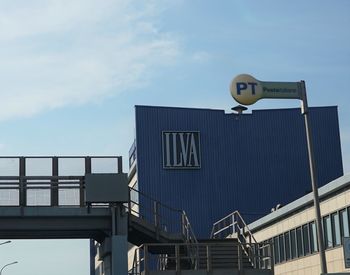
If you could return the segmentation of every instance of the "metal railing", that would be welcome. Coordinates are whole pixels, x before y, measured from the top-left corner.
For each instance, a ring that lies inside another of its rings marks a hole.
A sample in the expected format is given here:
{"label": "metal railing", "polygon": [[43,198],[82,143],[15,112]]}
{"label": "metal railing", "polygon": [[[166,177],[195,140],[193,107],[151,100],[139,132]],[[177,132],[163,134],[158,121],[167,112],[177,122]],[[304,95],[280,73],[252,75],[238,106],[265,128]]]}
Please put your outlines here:
{"label": "metal railing", "polygon": [[[196,263],[198,255],[198,242],[185,211],[173,208],[164,204],[141,192],[131,187],[130,190],[130,198],[128,206],[129,213],[138,217],[154,225],[156,232],[156,239],[162,231],[177,234],[181,233],[182,240],[188,247],[188,254],[194,264]],[[162,262],[162,255],[158,261]]]}
{"label": "metal railing", "polygon": [[[255,268],[269,270],[273,270],[272,255],[262,255],[256,254],[254,260],[257,264],[254,266],[246,266],[246,256],[239,243],[222,243],[218,244],[214,243],[199,243],[198,246],[199,250],[202,251],[198,257],[198,264],[193,264],[191,261],[191,257],[185,252],[189,249],[187,244],[171,243],[165,244],[144,244],[135,250],[133,265],[128,274],[139,275],[142,273],[146,275],[151,271],[162,270],[174,270],[178,272],[182,270],[205,270],[210,273],[213,269],[235,269],[240,270]],[[230,249],[228,254],[217,254],[217,245],[219,245],[221,249],[225,248]],[[252,249],[260,244],[253,243],[248,244]],[[163,262],[160,266],[158,259],[163,258]],[[272,253],[271,247],[269,249],[270,253]]]}
{"label": "metal railing", "polygon": [[[122,158],[118,156],[59,156],[30,156],[26,157],[10,156],[0,156],[0,206],[85,206],[84,178],[85,174],[95,172],[99,173],[102,166],[100,161],[113,160],[112,167],[108,172],[113,173],[122,173]],[[42,172],[42,165],[46,168]],[[79,170],[79,172],[71,172],[75,170]]]}
{"label": "metal railing", "polygon": [[[101,173],[101,169],[108,173],[122,173],[122,158],[118,156],[31,156],[25,157],[21,156],[0,156],[0,206],[78,206],[82,207],[89,206],[100,206],[108,207],[108,205],[98,204],[87,205],[85,199],[85,174],[96,173]],[[137,216],[156,226],[155,227],[157,235],[162,231],[172,233],[182,234],[182,239],[186,242],[192,244],[196,243],[197,241],[185,212],[168,206],[131,187],[129,203],[125,206],[130,209],[128,213]],[[105,161],[107,160],[112,161],[108,171],[106,171],[106,165],[101,165],[100,160]]]}
{"label": "metal railing", "polygon": [[[257,242],[249,228],[242,217],[238,211],[235,211],[230,214],[216,222],[213,225],[211,233],[211,239],[223,239],[234,235],[242,247],[248,257],[253,267],[257,265],[256,260],[256,255],[263,255],[263,251],[265,251],[258,242]],[[251,244],[256,244],[253,246],[249,245]]]}
{"label": "metal railing", "polygon": [[225,217],[214,223],[212,227],[211,235],[210,237],[214,239],[223,239],[227,237],[232,234],[237,234],[237,237],[240,237],[240,240],[251,243],[257,243],[257,242],[249,228],[246,224],[244,220],[238,211],[234,211]]}
{"label": "metal railing", "polygon": [[130,186],[130,198],[129,202],[128,207],[130,214],[134,215],[151,223],[155,226],[157,230],[161,230],[170,233],[181,233],[184,240],[187,240],[197,242],[197,241],[188,218],[185,211],[177,209],[162,203],[148,195]]}

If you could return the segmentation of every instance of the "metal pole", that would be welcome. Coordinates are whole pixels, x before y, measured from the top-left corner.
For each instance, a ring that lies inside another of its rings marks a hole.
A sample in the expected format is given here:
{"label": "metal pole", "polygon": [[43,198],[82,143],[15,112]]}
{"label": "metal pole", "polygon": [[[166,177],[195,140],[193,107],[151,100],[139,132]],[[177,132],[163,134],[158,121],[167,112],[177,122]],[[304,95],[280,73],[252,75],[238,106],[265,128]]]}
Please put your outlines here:
{"label": "metal pole", "polygon": [[[90,275],[95,275],[95,262],[96,252],[95,241],[92,239],[90,239]],[[85,156],[85,176],[91,173],[91,157],[87,156],[86,158]],[[85,202],[84,190],[80,184],[79,192],[80,202],[81,207]]]}
{"label": "metal pole", "polygon": [[316,218],[317,234],[320,259],[321,267],[321,274],[327,274],[327,266],[324,246],[323,237],[323,233],[321,221],[320,205],[317,184],[316,166],[315,163],[313,147],[309,117],[309,113],[306,92],[305,81],[301,81],[302,101],[302,113],[304,116],[305,125],[308,150],[310,171],[311,180],[313,192],[313,196]]}
{"label": "metal pole", "polygon": [[[59,195],[59,187],[58,180],[56,179],[52,179],[51,182],[51,206],[58,206],[59,202],[58,193]],[[52,157],[52,176],[58,176],[59,172],[59,170],[58,172],[59,166],[58,157]]]}
{"label": "metal pole", "polygon": [[20,179],[19,183],[20,187],[19,194],[19,202],[20,206],[26,206],[27,202],[27,192],[26,179],[23,178],[26,176],[26,158],[24,157],[20,157],[19,160],[19,173]]}

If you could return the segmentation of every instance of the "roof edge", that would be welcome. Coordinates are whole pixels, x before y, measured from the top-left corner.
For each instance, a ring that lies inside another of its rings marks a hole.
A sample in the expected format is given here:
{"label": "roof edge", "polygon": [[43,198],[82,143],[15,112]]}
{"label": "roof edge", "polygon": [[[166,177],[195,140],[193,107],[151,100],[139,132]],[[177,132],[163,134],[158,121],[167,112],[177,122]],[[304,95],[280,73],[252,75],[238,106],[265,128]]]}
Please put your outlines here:
{"label": "roof edge", "polygon": [[[255,221],[248,225],[248,226],[251,231],[255,231],[276,221],[308,205],[313,203],[313,194],[312,192],[298,199],[267,215]],[[318,189],[319,193],[319,198],[321,199],[332,193],[337,191],[345,187],[350,185],[350,174],[347,174],[340,177],[323,186]]]}

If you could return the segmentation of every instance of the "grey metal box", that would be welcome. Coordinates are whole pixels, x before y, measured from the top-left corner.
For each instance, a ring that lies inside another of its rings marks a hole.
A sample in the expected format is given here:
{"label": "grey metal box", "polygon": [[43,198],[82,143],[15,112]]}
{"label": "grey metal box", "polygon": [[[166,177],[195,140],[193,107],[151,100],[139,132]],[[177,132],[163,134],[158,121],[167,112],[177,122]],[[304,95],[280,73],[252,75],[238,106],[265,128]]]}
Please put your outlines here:
{"label": "grey metal box", "polygon": [[85,174],[85,187],[86,203],[99,203],[122,202],[128,202],[129,198],[129,190],[128,185],[127,174],[123,173],[113,174]]}

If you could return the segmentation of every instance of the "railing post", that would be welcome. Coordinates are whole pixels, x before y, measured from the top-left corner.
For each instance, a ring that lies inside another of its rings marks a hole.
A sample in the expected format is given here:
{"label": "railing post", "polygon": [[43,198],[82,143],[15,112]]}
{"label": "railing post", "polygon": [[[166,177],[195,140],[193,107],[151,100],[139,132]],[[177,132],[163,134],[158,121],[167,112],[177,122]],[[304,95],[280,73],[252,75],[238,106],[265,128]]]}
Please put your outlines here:
{"label": "railing post", "polygon": [[[83,207],[85,206],[85,197],[84,184],[85,176],[79,183],[79,196],[80,206]],[[85,156],[85,175],[87,174],[91,174],[92,169],[91,166],[91,157],[87,156],[86,158]]]}
{"label": "railing post", "polygon": [[257,267],[260,269],[262,269],[263,263],[262,264],[263,256],[263,251],[260,244],[258,243],[256,244],[254,245],[256,245],[257,255]]}
{"label": "railing post", "polygon": [[253,265],[254,263],[254,268],[259,268],[260,264],[259,261],[260,263],[260,256],[259,252],[260,253],[258,248],[258,244],[256,243],[250,243],[250,247],[252,255],[253,260],[254,258]]}
{"label": "railing post", "polygon": [[209,243],[206,248],[207,260],[207,272],[211,272],[212,268],[212,259],[211,250],[211,246]]}
{"label": "railing post", "polygon": [[[148,245],[144,245],[144,269],[145,275],[148,275],[149,273],[149,269],[148,260],[149,262],[148,257],[149,259],[148,250]],[[141,263],[141,258],[140,261]],[[141,273],[141,270],[140,271]]]}
{"label": "railing post", "polygon": [[118,169],[117,173],[123,173],[122,161],[122,157],[118,157],[117,160],[118,164],[117,162],[117,169]]}
{"label": "railing post", "polygon": [[233,229],[233,233],[236,233],[237,229],[236,227],[237,225],[237,220],[236,215],[237,215],[235,211],[232,215],[232,219]]}
{"label": "railing post", "polygon": [[[85,180],[80,180],[79,183],[79,204],[81,207],[84,206],[85,202],[84,189],[83,182],[81,182]],[[85,171],[85,175],[91,173],[91,157],[85,157],[85,165],[84,163]],[[90,271],[91,275],[94,274],[95,274],[95,261],[93,256],[91,256],[90,261]],[[90,250],[95,246],[94,244],[94,240],[92,239],[90,239]],[[88,211],[90,211],[90,209],[88,206]]]}
{"label": "railing post", "polygon": [[19,201],[19,205],[22,206],[26,206],[27,202],[27,196],[26,179],[23,178],[26,176],[26,158],[24,157],[20,157],[19,160]]}
{"label": "railing post", "polygon": [[175,250],[176,266],[176,273],[178,274],[181,270],[181,264],[180,253],[180,249],[178,244],[175,245]]}
{"label": "railing post", "polygon": [[87,156],[86,158],[85,156],[85,174],[90,174],[92,170],[91,167],[91,157]]}
{"label": "railing post", "polygon": [[235,232],[235,223],[234,214],[232,214],[231,217],[231,226],[232,230],[231,234],[233,235]]}
{"label": "railing post", "polygon": [[184,239],[187,239],[186,234],[186,230],[185,226],[186,228],[185,224],[186,222],[185,218],[185,215],[182,211],[181,213],[181,229],[182,235]]}
{"label": "railing post", "polygon": [[241,271],[243,270],[243,265],[242,252],[242,248],[240,244],[239,243],[237,244],[238,250],[238,270]]}
{"label": "railing post", "polygon": [[270,268],[272,272],[273,275],[274,273],[274,258],[273,245],[272,247],[273,243],[269,242],[269,250],[270,258],[269,256],[270,260]]}
{"label": "railing post", "polygon": [[[58,186],[59,188],[58,179],[52,179],[51,182],[51,206],[58,206],[59,202],[59,198],[58,197],[59,193]],[[52,176],[58,176],[58,157],[52,157]]]}

